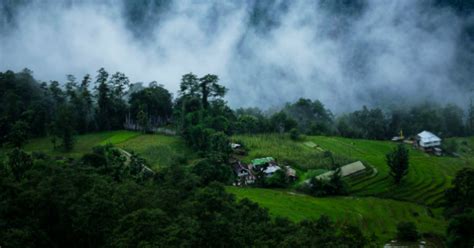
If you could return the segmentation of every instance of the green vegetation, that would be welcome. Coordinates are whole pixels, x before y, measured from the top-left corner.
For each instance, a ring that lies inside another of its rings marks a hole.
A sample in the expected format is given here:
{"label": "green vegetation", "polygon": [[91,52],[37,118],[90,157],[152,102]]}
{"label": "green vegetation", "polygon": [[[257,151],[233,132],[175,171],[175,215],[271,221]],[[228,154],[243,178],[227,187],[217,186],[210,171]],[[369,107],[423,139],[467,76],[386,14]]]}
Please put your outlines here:
{"label": "green vegetation", "polygon": [[[78,158],[90,151],[91,148],[99,145],[112,144],[131,152],[135,152],[147,160],[151,167],[156,168],[171,165],[176,159],[191,159],[195,158],[192,152],[179,137],[156,134],[141,134],[140,132],[128,131],[110,131],[106,132],[101,132],[82,135],[77,135],[75,138],[76,142],[73,150],[69,152],[58,151],[54,148],[50,138],[40,138],[31,140],[25,146],[25,150],[31,152],[42,152],[48,155],[55,156],[60,156]],[[0,153],[4,153],[8,149],[3,149]]]}
{"label": "green vegetation", "polygon": [[[331,158],[326,156],[317,148],[312,148],[306,145],[305,142],[291,140],[287,135],[271,134],[264,134],[260,135],[240,135],[232,136],[234,140],[242,140],[249,150],[248,156],[242,158],[244,162],[250,163],[252,159],[271,156],[281,163],[286,163],[300,170],[317,169],[332,169],[332,162]],[[342,165],[351,162],[353,162],[343,156],[334,156],[335,163]]]}
{"label": "green vegetation", "polygon": [[180,137],[155,134],[141,134],[134,137],[123,142],[116,143],[117,146],[126,150],[135,152],[147,160],[147,161],[153,168],[157,168],[172,165],[177,160],[187,160],[196,158],[196,157],[192,150],[186,146],[184,142]]}
{"label": "green vegetation", "polygon": [[397,234],[396,236],[399,241],[403,241],[414,242],[418,240],[419,239],[419,235],[415,223],[411,222],[404,221],[397,224]]}
{"label": "green vegetation", "polygon": [[2,247],[201,247],[313,247],[317,246],[330,247],[366,247],[373,242],[356,227],[348,224],[335,223],[326,217],[322,217],[317,220],[306,220],[298,223],[281,218],[273,219],[265,209],[248,200],[239,201],[220,184],[213,182],[208,185],[199,185],[200,178],[184,165],[178,163],[155,172],[150,172],[141,162],[139,157],[129,157],[120,150],[110,145],[95,147],[92,152],[84,154],[83,158],[65,160],[48,157],[33,158],[16,148],[9,156],[12,160],[4,166],[0,166],[0,218],[2,225],[0,229],[0,238]]}
{"label": "green vegetation", "polygon": [[[352,223],[358,226],[367,233],[375,233],[382,242],[394,237],[397,231],[396,227],[398,222],[402,220],[415,222],[421,233],[433,233],[441,235],[445,231],[446,225],[441,216],[441,211],[436,210],[434,211],[416,204],[387,199],[380,199],[372,197],[343,197],[317,198],[289,191],[265,189],[249,188],[227,187],[227,191],[234,194],[240,199],[247,198],[268,209],[273,216],[284,216],[296,221],[320,217],[322,215],[326,215],[342,223]],[[431,217],[432,213],[435,217]]]}
{"label": "green vegetation", "polygon": [[[464,167],[474,167],[474,138],[444,138],[448,156],[435,157],[409,147],[405,148],[384,140],[395,134],[411,136],[425,129],[450,137],[474,134],[474,107],[470,105],[468,123],[464,123],[464,112],[459,106],[427,103],[393,110],[371,109],[364,107],[360,110],[335,116],[319,100],[301,99],[267,115],[257,108],[232,110],[224,99],[228,89],[219,84],[219,76],[210,74],[199,77],[191,73],[183,75],[176,99],[162,86],[154,82],[145,87],[141,84],[132,84],[122,72],[111,74],[101,67],[97,74],[94,88],[90,76],[86,74],[80,83],[70,74],[65,82],[40,83],[34,79],[30,70],[0,73],[0,144],[1,206],[13,206],[0,214],[0,222],[8,227],[0,237],[19,246],[28,246],[29,242],[50,240],[58,247],[71,245],[71,237],[82,237],[83,246],[133,246],[137,241],[139,246],[173,245],[196,246],[295,246],[308,247],[316,245],[361,247],[372,243],[365,235],[378,234],[380,242],[396,236],[396,223],[415,223],[399,225],[399,234],[406,230],[409,237],[417,226],[422,233],[443,234],[447,225],[440,215],[442,203],[446,203],[445,216],[451,218],[447,232],[448,244],[471,244],[471,239],[462,230],[472,230],[472,199],[472,191],[472,172],[463,170],[446,196],[453,177]],[[218,183],[229,185],[236,180],[231,165],[240,173],[239,182],[254,181],[253,186],[286,189],[281,191],[244,188],[227,188],[239,198],[247,197],[267,207],[273,216],[285,216],[300,223],[278,218],[271,219],[266,211],[249,201],[236,202]],[[274,157],[282,167],[271,176],[258,169],[250,172],[239,161],[246,163],[260,157]],[[339,167],[357,160],[362,161],[368,168],[362,173],[344,178],[339,174]],[[131,203],[131,209],[118,209],[142,190],[139,203]],[[315,176],[330,170],[337,172],[327,181],[315,180]],[[159,129],[181,137],[150,134]],[[29,206],[43,206],[47,213],[33,211]],[[294,182],[293,171],[283,165],[289,165],[297,171],[298,179]],[[232,141],[243,145],[241,150],[231,148]],[[310,195],[298,194],[287,189],[297,189]],[[122,128],[141,131],[121,131]],[[183,241],[182,235],[192,238]],[[279,235],[268,232],[268,227]],[[327,197],[315,198],[308,195]]]}
{"label": "green vegetation", "polygon": [[386,154],[387,164],[388,165],[390,169],[390,173],[389,174],[394,180],[396,184],[399,184],[403,177],[407,175],[409,171],[409,152],[408,150],[403,143],[398,145],[397,146],[393,151]]}
{"label": "green vegetation", "polygon": [[390,198],[418,203],[424,205],[429,205],[438,206],[443,200],[444,192],[450,185],[452,179],[458,170],[464,167],[474,167],[473,158],[472,154],[466,153],[461,158],[447,157],[439,157],[431,156],[418,150],[410,149],[410,168],[409,172],[404,179],[398,186],[393,184],[393,180],[389,176],[389,170],[386,164],[385,158],[385,154],[391,151],[396,145],[395,143],[386,141],[376,141],[319,136],[317,137],[309,137],[309,139],[323,148],[331,151],[336,154],[343,154],[355,160],[360,160],[369,165],[374,167],[378,172],[374,177],[356,179],[350,182],[352,193],[361,196],[375,196],[385,198]]}
{"label": "green vegetation", "polygon": [[351,193],[360,196],[373,196],[414,202],[422,205],[439,206],[443,200],[444,192],[450,185],[451,180],[457,171],[464,167],[474,167],[474,157],[472,153],[474,149],[474,138],[459,138],[459,143],[466,145],[461,146],[461,157],[440,157],[432,156],[418,150],[408,148],[410,153],[410,171],[399,185],[394,185],[393,181],[389,175],[389,168],[387,167],[385,155],[396,147],[396,143],[385,141],[379,141],[320,136],[308,136],[302,141],[293,141],[287,135],[269,134],[263,135],[235,135],[233,139],[243,141],[249,150],[249,154],[241,159],[245,162],[249,162],[255,158],[273,156],[277,161],[286,163],[298,169],[300,180],[308,179],[313,175],[321,174],[326,169],[331,169],[331,158],[324,155],[324,151],[329,151],[334,155],[335,164],[343,165],[356,160],[360,160],[365,164],[376,169],[376,175],[371,173],[364,177],[359,177],[349,180]]}
{"label": "green vegetation", "polygon": [[453,181],[453,186],[446,191],[446,204],[444,214],[450,221],[447,230],[447,241],[448,247],[474,247],[474,169],[470,168],[464,168],[457,173],[455,178]]}

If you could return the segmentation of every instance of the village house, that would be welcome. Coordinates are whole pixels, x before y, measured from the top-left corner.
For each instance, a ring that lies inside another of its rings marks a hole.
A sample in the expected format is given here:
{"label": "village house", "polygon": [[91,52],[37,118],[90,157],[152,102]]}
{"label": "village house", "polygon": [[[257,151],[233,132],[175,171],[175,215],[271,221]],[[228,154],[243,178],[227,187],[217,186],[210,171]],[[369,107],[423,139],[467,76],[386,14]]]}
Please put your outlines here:
{"label": "village house", "polygon": [[[266,158],[261,158],[252,160],[252,162],[251,167],[254,172],[261,171],[264,173],[265,177],[269,177],[271,176],[277,171],[282,169],[282,167],[275,162],[274,158],[270,157],[264,157]],[[297,177],[296,172],[297,171],[290,167],[292,166],[285,166],[284,168],[287,177],[292,180],[296,180]]]}
{"label": "village house", "polygon": [[265,177],[269,177],[271,176],[277,171],[281,169],[276,163],[273,157],[263,157],[265,158],[260,158],[252,160],[251,163],[251,169],[256,173],[260,171],[264,172]]}
{"label": "village house", "polygon": [[439,137],[432,133],[428,131],[423,131],[416,135],[416,142],[414,142],[414,145],[427,152],[431,152],[437,155],[441,155],[442,150],[440,148],[442,140]]}
{"label": "village house", "polygon": [[[340,167],[341,175],[341,177],[353,176],[362,173],[367,169],[361,161],[357,161],[352,163],[351,163],[344,166]],[[316,177],[318,179],[323,180],[321,179],[328,180],[329,180],[331,176],[336,172],[334,171],[329,171],[327,172],[322,174]]]}
{"label": "village house", "polygon": [[295,181],[297,178],[296,170],[292,168],[290,167],[292,166],[287,166],[285,167],[286,169],[286,174],[288,178],[292,181]]}
{"label": "village house", "polygon": [[233,170],[236,175],[238,179],[236,183],[238,185],[244,185],[253,184],[255,181],[255,177],[252,172],[248,167],[248,166],[244,164],[239,161],[238,161],[233,164]]}

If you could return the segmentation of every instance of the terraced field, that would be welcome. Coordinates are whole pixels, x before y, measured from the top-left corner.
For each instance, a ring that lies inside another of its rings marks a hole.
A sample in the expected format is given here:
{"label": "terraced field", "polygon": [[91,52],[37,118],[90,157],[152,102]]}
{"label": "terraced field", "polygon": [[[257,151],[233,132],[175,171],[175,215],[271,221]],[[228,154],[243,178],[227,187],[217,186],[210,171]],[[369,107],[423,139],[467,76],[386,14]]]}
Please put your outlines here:
{"label": "terraced field", "polygon": [[339,222],[350,223],[360,227],[367,234],[375,233],[381,243],[387,241],[395,236],[397,223],[401,221],[413,221],[421,233],[428,233],[443,234],[446,227],[446,223],[441,216],[441,209],[436,209],[432,210],[417,204],[387,199],[383,199],[371,197],[343,197],[317,198],[288,191],[252,188],[227,187],[227,191],[236,195],[237,199],[247,198],[268,209],[271,215],[276,216],[283,216],[295,221],[316,218],[324,214]]}
{"label": "terraced field", "polygon": [[395,145],[393,142],[361,140],[329,137],[309,137],[313,142],[319,145],[324,149],[332,150],[335,153],[344,154],[351,158],[361,160],[374,167],[378,170],[378,174],[374,177],[367,179],[360,179],[352,182],[352,190],[354,194],[362,196],[375,196],[402,200],[414,202],[425,205],[440,205],[445,190],[450,184],[452,179],[457,171],[464,167],[473,167],[472,156],[467,154],[461,158],[447,157],[437,157],[428,155],[420,151],[410,148],[410,168],[407,176],[400,185],[394,185],[388,174],[388,168],[385,161],[385,154],[391,150]]}
{"label": "terraced field", "polygon": [[[54,149],[50,138],[31,139],[25,147],[25,151],[36,151],[43,152],[52,156],[64,156],[78,158],[84,154],[91,151],[91,148],[98,145],[102,145],[110,143],[122,148],[130,152],[132,151],[136,152],[146,159],[150,164],[152,168],[157,168],[170,165],[175,160],[179,158],[191,159],[195,156],[186,146],[180,138],[173,136],[169,136],[158,134],[143,134],[139,132],[127,131],[112,131],[108,132],[101,132],[76,136],[74,149],[70,152],[66,153]],[[0,150],[0,155],[5,154],[6,150]]]}
{"label": "terraced field", "polygon": [[[358,178],[350,180],[352,193],[359,196],[372,196],[402,200],[430,206],[440,206],[445,189],[449,186],[456,172],[464,167],[474,167],[474,138],[456,139],[460,142],[464,142],[464,151],[460,157],[439,157],[431,156],[420,151],[410,148],[410,168],[407,176],[400,185],[394,185],[388,174],[388,169],[385,159],[385,154],[395,147],[395,143],[387,141],[378,141],[351,139],[336,137],[310,136],[301,141],[292,141],[287,136],[273,135],[234,136],[234,140],[241,140],[250,149],[250,153],[243,160],[247,162],[254,158],[259,157],[273,156],[279,161],[285,162],[297,168],[300,175],[304,178],[316,169],[328,169],[329,160],[323,156],[323,151],[330,151],[334,154],[338,164],[359,160],[375,168],[378,172],[375,176]],[[305,144],[309,142],[315,143],[316,147]]]}

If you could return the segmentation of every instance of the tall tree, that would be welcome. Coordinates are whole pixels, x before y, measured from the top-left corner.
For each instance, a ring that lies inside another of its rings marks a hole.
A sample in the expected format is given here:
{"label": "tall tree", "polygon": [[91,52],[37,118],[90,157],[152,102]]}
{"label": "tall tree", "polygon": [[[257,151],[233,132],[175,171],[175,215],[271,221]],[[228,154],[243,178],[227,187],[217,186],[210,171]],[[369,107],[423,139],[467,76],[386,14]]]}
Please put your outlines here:
{"label": "tall tree", "polygon": [[56,136],[60,138],[61,142],[61,146],[64,151],[71,151],[74,147],[74,118],[73,113],[70,106],[64,105],[60,107],[58,115],[55,124]]}
{"label": "tall tree", "polygon": [[8,154],[7,165],[9,169],[17,181],[18,181],[22,178],[24,174],[32,165],[32,160],[31,156],[22,150],[18,148],[15,148]]}
{"label": "tall tree", "polygon": [[388,167],[389,165],[390,170],[389,174],[391,175],[394,180],[396,184],[399,184],[403,177],[407,175],[408,174],[409,164],[409,152],[407,148],[406,148],[404,144],[399,144],[393,151],[387,154],[386,155],[386,159]]}
{"label": "tall tree", "polygon": [[445,192],[445,215],[449,220],[449,224],[447,230],[447,240],[448,247],[474,247],[474,169],[470,168],[464,168],[456,173],[456,176],[452,182],[452,187]]}
{"label": "tall tree", "polygon": [[199,79],[199,85],[203,108],[206,109],[209,107],[209,98],[222,97],[226,94],[227,90],[224,86],[218,84],[219,79],[217,75],[209,74],[208,74],[203,77]]}
{"label": "tall tree", "polygon": [[166,124],[169,120],[172,114],[172,94],[161,85],[159,85],[155,82],[151,82],[148,87],[136,92],[132,93],[129,100],[131,117],[138,119],[138,113],[143,110],[147,116],[149,116],[151,125],[156,126]]}
{"label": "tall tree", "polygon": [[97,111],[97,120],[100,130],[108,130],[111,128],[110,121],[110,112],[111,112],[110,108],[112,103],[110,97],[111,91],[107,83],[108,78],[108,74],[103,67],[98,72],[96,79],[96,85]]}
{"label": "tall tree", "polygon": [[89,89],[91,81],[91,78],[89,74],[84,76],[84,77],[79,88],[80,99],[81,104],[80,109],[78,109],[79,114],[82,118],[79,127],[79,131],[82,132],[90,131],[94,129],[93,112],[93,97]]}
{"label": "tall tree", "polygon": [[8,137],[9,143],[18,148],[22,148],[23,146],[27,141],[28,137],[28,133],[29,127],[27,123],[23,121],[17,121],[12,127],[8,135]]}

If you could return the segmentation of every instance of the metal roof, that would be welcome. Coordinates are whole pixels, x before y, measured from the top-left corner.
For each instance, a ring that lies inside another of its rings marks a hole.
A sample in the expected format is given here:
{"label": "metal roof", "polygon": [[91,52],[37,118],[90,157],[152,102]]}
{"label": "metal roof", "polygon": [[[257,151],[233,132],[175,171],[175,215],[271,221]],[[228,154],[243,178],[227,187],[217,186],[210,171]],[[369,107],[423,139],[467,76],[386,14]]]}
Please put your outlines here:
{"label": "metal roof", "polygon": [[[342,177],[350,175],[363,170],[366,168],[361,161],[357,161],[352,163],[351,163],[344,166],[340,167],[341,171],[341,175]],[[335,171],[330,171],[325,173],[324,173],[316,177],[318,179],[328,179],[333,175]]]}
{"label": "metal roof", "polygon": [[423,142],[434,142],[441,141],[441,138],[440,138],[434,134],[428,131],[422,131],[416,136],[419,136]]}
{"label": "metal roof", "polygon": [[275,161],[274,160],[274,158],[270,157],[266,157],[264,158],[260,158],[252,160],[252,163],[254,166],[261,165],[271,162]]}

